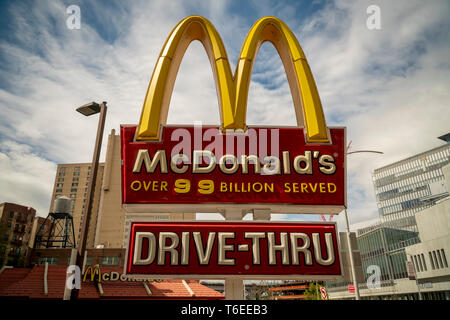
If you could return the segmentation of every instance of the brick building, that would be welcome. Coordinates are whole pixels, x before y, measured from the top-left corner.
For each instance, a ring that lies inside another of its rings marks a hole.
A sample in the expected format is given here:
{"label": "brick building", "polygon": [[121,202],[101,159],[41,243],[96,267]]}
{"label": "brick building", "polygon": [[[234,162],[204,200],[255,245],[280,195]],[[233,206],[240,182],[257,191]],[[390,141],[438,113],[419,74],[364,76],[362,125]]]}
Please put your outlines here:
{"label": "brick building", "polygon": [[0,205],[0,266],[6,265],[15,266],[22,266],[26,264],[27,254],[29,254],[29,242],[31,234],[33,222],[36,212],[33,208],[6,202],[1,204]]}
{"label": "brick building", "polygon": [[37,215],[33,221],[33,222],[29,243],[29,247],[34,249],[35,245],[36,236],[39,232],[40,235],[47,235],[48,237],[51,227],[51,221],[42,217],[38,216]]}

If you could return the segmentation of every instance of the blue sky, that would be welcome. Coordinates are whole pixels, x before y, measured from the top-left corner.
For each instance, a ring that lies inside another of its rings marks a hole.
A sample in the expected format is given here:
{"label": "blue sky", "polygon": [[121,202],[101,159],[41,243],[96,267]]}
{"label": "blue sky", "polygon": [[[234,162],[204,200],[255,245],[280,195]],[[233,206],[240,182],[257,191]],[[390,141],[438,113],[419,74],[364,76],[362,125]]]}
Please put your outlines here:
{"label": "blue sky", "polygon": [[[109,108],[105,134],[123,123],[137,123],[148,84],[155,62],[167,36],[179,20],[191,14],[203,15],[213,23],[222,37],[233,69],[236,63],[243,40],[253,23],[262,16],[276,16],[285,21],[299,39],[314,75],[329,126],[346,126],[353,150],[370,149],[383,151],[385,155],[355,154],[348,158],[348,212],[351,223],[366,223],[378,217],[370,173],[376,168],[440,145],[437,137],[450,131],[450,64],[448,60],[450,53],[450,6],[448,1],[200,1],[2,1],[0,7],[0,201],[16,202],[36,208],[40,215],[47,215],[57,162],[90,162],[97,120],[76,115],[74,108],[90,101],[108,101]],[[213,124],[219,123],[216,93],[206,54],[199,43],[193,43],[182,62],[172,98],[168,123],[190,123],[197,120]],[[295,125],[295,116],[288,84],[281,62],[272,46],[264,43],[256,60],[248,101],[248,124]],[[369,30],[366,26],[368,5],[378,5],[381,11],[381,30]],[[68,29],[66,7],[77,4],[81,11],[81,28],[77,30]],[[317,220],[317,216],[291,218]],[[342,225],[342,216],[335,218]]]}

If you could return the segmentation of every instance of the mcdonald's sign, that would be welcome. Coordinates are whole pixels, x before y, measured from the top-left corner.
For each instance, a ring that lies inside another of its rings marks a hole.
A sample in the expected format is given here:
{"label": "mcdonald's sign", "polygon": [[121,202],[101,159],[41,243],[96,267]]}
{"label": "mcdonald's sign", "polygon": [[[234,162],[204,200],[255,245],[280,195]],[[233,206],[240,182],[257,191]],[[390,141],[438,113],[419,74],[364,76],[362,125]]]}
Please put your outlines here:
{"label": "mcdonald's sign", "polygon": [[[161,282],[161,279],[152,279],[147,277],[143,278],[135,277],[130,277],[125,274],[114,271],[110,272],[103,272],[103,274],[99,265],[93,266],[87,266],[87,267],[83,275],[83,282],[86,282],[86,279],[90,280],[91,282],[95,281],[99,283],[103,281],[109,281],[113,282],[117,281],[124,282],[129,281],[127,282],[133,281],[131,282],[142,281],[157,282]],[[87,278],[88,274],[91,277]]]}
{"label": "mcdonald's sign", "polygon": [[88,266],[85,271],[83,277],[83,282],[87,281],[86,280],[87,275],[90,274],[90,280],[91,282],[95,280],[95,277],[97,277],[97,281],[100,282],[102,281],[102,274],[99,266],[97,265],[93,267],[92,266]]}
{"label": "mcdonald's sign", "polygon": [[[216,212],[228,207],[245,206],[250,210],[260,208],[287,213],[338,214],[346,205],[345,139],[346,132],[344,127],[332,128],[327,127],[317,88],[306,58],[295,36],[285,23],[274,17],[266,17],[257,21],[250,30],[244,42],[234,75],[232,74],[223,42],[211,22],[201,16],[190,16],[179,22],[168,37],[159,57],[149,84],[138,125],[121,125],[122,167],[122,201],[128,211],[167,212],[178,210],[185,212]],[[218,126],[210,125],[172,126],[166,124],[171,95],[180,63],[189,44],[196,39],[203,44],[212,67],[217,90],[221,122]],[[297,122],[297,127],[280,127],[246,126],[246,116],[248,92],[253,65],[260,46],[266,40],[275,46],[284,66],[291,90]]]}

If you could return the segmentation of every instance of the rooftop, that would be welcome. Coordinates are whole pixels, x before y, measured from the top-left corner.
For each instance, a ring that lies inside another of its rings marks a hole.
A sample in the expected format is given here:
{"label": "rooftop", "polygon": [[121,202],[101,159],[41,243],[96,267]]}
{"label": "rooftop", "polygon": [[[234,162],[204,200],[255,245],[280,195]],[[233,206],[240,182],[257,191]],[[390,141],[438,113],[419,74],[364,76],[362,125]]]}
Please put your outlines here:
{"label": "rooftop", "polygon": [[437,147],[423,152],[409,157],[395,162],[376,169],[374,170],[374,174],[378,173],[387,169],[389,169],[400,165],[409,162],[427,155],[430,154],[440,151],[440,150],[450,148],[450,142],[445,144]]}
{"label": "rooftop", "polygon": [[[79,294],[79,299],[117,299],[121,300],[132,299],[204,299],[224,299],[224,295],[214,290],[202,285],[196,280],[179,280],[143,281],[101,281],[100,286],[95,281],[91,281],[89,274],[85,281],[81,281],[81,288]],[[45,293],[44,278],[44,274],[45,266],[40,265],[32,268],[5,268],[0,274],[0,299],[9,298],[42,299],[57,299],[62,300],[64,295],[67,266],[48,265],[47,286],[47,293]],[[101,268],[101,273],[113,272],[122,273],[123,269],[115,267]]]}

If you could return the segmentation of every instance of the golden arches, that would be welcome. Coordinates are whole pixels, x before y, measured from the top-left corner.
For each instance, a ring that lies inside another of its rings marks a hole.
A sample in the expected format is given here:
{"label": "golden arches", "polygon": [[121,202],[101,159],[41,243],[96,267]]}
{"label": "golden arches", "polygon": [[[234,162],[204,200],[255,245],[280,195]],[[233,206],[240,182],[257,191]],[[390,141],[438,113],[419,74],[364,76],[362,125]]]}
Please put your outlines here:
{"label": "golden arches", "polygon": [[191,16],[182,20],[174,29],[166,41],[154,70],[146,95],[136,136],[136,140],[152,140],[159,139],[160,126],[166,123],[170,100],[177,73],[182,59],[187,48],[192,41],[199,40],[204,46],[212,67],[218,96],[222,129],[246,129],[246,115],[248,92],[253,65],[260,46],[263,42],[268,41],[272,43],[278,51],[286,72],[295,108],[298,125],[306,127],[306,138],[308,143],[321,143],[330,142],[322,107],[315,83],[305,56],[295,36],[285,23],[274,17],[265,17],[257,21],[249,32],[244,42],[234,76],[232,74],[225,48],[219,34],[211,23],[203,17],[197,16]]}

